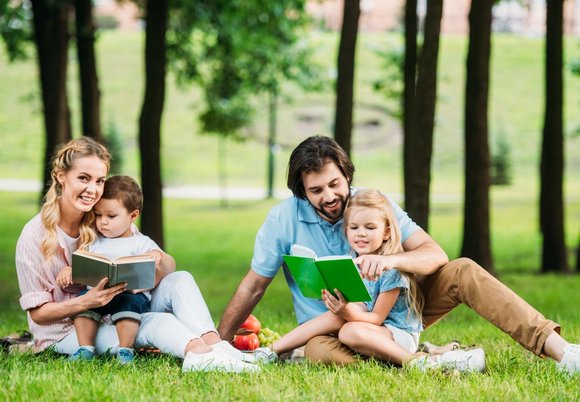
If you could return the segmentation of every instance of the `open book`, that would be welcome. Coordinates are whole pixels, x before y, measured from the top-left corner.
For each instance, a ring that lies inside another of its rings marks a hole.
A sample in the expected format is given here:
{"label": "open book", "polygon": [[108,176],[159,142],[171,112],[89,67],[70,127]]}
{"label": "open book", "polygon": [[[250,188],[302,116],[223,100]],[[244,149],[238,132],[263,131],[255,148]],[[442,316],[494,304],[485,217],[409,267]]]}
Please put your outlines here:
{"label": "open book", "polygon": [[304,296],[321,299],[321,290],[326,289],[334,294],[334,289],[338,289],[343,295],[348,302],[370,301],[371,297],[351,256],[330,256],[317,258],[315,253],[309,248],[299,245],[293,245],[291,250],[292,254],[283,256],[285,262],[293,277]]}
{"label": "open book", "polygon": [[152,257],[145,255],[121,257],[114,260],[111,260],[102,255],[82,250],[78,250],[73,253],[72,260],[72,273],[74,282],[81,283],[90,286],[96,286],[104,277],[108,277],[109,280],[106,286],[109,287],[123,282],[127,283],[127,290],[146,289],[150,289],[154,288],[155,282],[155,261]]}

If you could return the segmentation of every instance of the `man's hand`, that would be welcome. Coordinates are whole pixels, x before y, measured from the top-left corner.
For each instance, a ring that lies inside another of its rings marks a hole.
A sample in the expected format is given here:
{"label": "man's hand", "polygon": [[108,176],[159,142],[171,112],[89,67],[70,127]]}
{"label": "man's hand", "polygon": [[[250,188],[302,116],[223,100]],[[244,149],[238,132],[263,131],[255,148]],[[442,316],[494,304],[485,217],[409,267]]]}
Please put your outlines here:
{"label": "man's hand", "polygon": [[72,277],[72,267],[68,266],[66,266],[59,272],[56,278],[56,284],[61,288],[65,288],[73,284]]}
{"label": "man's hand", "polygon": [[395,268],[393,264],[390,261],[390,256],[379,255],[371,254],[360,256],[353,260],[359,267],[362,277],[371,280],[377,280],[383,272],[383,271]]}

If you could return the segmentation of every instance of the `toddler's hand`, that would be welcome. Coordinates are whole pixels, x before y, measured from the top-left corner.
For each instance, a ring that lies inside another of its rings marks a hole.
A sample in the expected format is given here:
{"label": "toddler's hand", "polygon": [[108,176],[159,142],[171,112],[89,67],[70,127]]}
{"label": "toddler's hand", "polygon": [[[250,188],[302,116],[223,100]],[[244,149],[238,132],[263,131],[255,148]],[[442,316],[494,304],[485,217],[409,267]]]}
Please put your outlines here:
{"label": "toddler's hand", "polygon": [[72,267],[68,266],[62,269],[58,274],[56,278],[56,282],[59,287],[61,288],[65,288],[73,284],[72,277]]}
{"label": "toddler's hand", "polygon": [[161,260],[163,254],[161,250],[155,249],[156,250],[152,250],[144,254],[149,256],[155,260],[155,264],[157,268],[158,267]]}

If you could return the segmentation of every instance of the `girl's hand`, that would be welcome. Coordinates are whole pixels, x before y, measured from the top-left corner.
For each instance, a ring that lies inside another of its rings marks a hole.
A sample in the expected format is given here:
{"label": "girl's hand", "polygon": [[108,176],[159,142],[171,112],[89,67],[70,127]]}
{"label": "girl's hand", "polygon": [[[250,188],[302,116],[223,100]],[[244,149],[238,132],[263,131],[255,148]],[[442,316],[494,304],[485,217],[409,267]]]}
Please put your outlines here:
{"label": "girl's hand", "polygon": [[389,263],[389,256],[378,255],[372,254],[368,254],[357,257],[353,260],[359,267],[362,277],[371,280],[376,280],[379,278],[383,271],[388,270],[395,267]]}
{"label": "girl's hand", "polygon": [[348,316],[348,303],[338,289],[334,289],[334,291],[338,297],[338,298],[324,288],[322,291],[322,299],[329,311],[333,313],[346,320]]}
{"label": "girl's hand", "polygon": [[84,298],[84,300],[88,305],[87,309],[101,307],[107,304],[116,296],[126,290],[126,283],[118,284],[109,288],[105,288],[108,281],[106,277],[101,280],[97,286],[89,290],[88,292],[78,298]]}
{"label": "girl's hand", "polygon": [[61,288],[65,288],[73,284],[72,277],[72,267],[68,266],[66,266],[59,272],[56,278],[56,284]]}

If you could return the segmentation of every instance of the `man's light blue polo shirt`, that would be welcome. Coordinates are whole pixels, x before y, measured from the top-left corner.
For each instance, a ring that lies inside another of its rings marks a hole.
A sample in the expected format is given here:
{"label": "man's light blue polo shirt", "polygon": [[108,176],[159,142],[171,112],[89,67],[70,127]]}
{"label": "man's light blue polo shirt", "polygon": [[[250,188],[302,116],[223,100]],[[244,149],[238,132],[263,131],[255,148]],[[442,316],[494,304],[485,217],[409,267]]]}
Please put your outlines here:
{"label": "man's light blue polo shirt", "polygon": [[[271,209],[265,221],[257,233],[251,267],[254,272],[262,276],[271,278],[275,276],[279,269],[283,266],[283,272],[291,292],[297,321],[300,324],[327,311],[322,301],[316,299],[304,297],[295,282],[283,261],[283,254],[289,255],[292,244],[297,244],[311,248],[318,257],[333,255],[346,255],[350,253],[350,247],[343,230],[343,218],[334,224],[322,219],[308,201],[292,196]],[[404,242],[407,238],[419,228],[397,204],[391,200],[392,205],[399,224]],[[351,189],[353,195],[357,189]]]}

